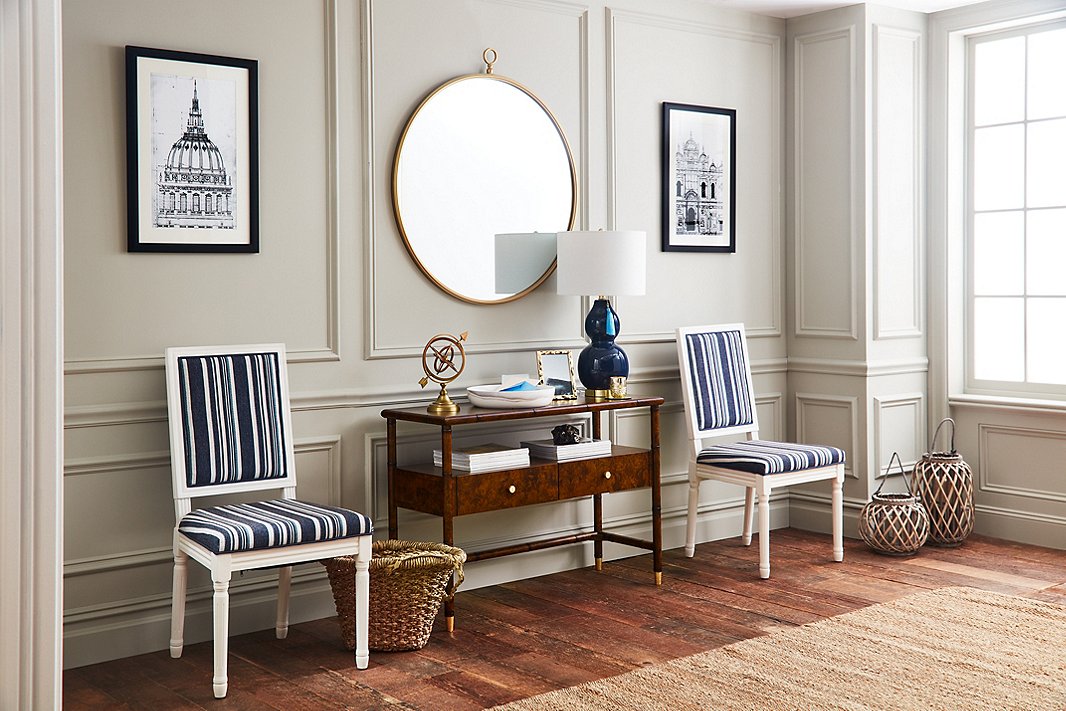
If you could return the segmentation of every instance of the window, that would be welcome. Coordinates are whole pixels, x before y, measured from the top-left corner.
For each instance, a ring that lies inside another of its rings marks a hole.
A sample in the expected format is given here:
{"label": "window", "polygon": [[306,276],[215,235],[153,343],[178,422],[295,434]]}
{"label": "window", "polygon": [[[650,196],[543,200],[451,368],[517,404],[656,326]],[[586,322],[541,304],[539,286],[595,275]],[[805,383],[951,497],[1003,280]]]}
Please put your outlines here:
{"label": "window", "polygon": [[968,49],[969,75],[967,125],[968,136],[967,281],[967,390],[1066,396],[1066,88],[1061,75],[1066,63],[1066,22],[1060,21],[970,37]]}

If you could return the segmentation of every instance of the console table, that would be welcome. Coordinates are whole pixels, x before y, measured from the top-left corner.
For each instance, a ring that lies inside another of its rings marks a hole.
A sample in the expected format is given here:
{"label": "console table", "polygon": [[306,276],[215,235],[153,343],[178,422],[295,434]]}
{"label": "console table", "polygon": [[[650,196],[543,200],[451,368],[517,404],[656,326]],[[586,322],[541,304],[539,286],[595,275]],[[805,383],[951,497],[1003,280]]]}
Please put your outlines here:
{"label": "console table", "polygon": [[[382,410],[381,415],[387,422],[389,538],[398,538],[397,508],[401,507],[442,517],[444,544],[453,545],[453,521],[455,516],[592,496],[594,530],[468,553],[468,562],[593,540],[597,571],[602,569],[604,540],[651,550],[656,584],[662,584],[662,550],[659,407],[665,402],[661,397],[634,398],[596,402],[564,401],[541,407],[500,410],[479,408],[463,403],[459,413],[452,415],[430,415],[425,407]],[[605,411],[645,407],[650,409],[650,449],[613,445],[611,456],[559,462],[531,457],[529,468],[479,473],[452,470],[452,428],[462,425],[591,413],[593,439],[601,438],[600,414]],[[652,541],[647,541],[602,530],[602,494],[646,487],[651,487]],[[441,428],[442,468],[428,463],[398,466],[396,421],[426,424]],[[454,628],[454,603],[446,602],[445,613],[449,631]]]}

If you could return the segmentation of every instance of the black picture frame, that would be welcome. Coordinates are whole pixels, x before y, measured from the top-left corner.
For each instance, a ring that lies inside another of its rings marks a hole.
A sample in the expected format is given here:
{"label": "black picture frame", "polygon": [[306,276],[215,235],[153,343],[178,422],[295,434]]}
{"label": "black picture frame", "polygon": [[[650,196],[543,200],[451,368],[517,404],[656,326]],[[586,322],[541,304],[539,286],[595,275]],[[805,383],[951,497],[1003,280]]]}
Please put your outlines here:
{"label": "black picture frame", "polygon": [[224,253],[259,253],[258,60],[134,46],[125,46],[127,158],[127,252]]}
{"label": "black picture frame", "polygon": [[736,113],[735,109],[662,102],[662,251],[736,253],[736,248]]}

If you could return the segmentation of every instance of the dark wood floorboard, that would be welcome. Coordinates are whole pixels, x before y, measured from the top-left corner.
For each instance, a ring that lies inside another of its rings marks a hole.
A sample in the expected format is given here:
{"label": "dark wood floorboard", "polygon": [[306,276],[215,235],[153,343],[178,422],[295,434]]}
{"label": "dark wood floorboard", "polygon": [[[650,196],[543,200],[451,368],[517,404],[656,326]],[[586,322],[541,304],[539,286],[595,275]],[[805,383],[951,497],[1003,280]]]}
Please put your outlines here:
{"label": "dark wood floorboard", "polygon": [[70,711],[116,709],[161,711],[195,709],[415,709],[456,710],[479,709],[600,678],[840,614],[921,591],[950,586],[968,586],[1066,605],[1066,552],[972,535],[961,548],[924,548],[917,557],[897,558],[876,555],[858,541],[845,540],[845,563],[832,563],[830,537],[788,528],[772,533],[772,580],[757,579],[758,547],[741,545],[739,538],[701,544],[691,560],[679,549],[664,552],[664,585],[653,585],[650,554],[607,563],[603,572],[582,569],[458,593],[456,631],[449,636],[439,617],[429,644],[421,651],[371,654],[370,668],[359,672],[341,642],[336,617],[292,626],[286,640],[275,640],[272,629],[231,638],[228,698],[214,701],[211,690],[212,650],[210,643],[187,645],[181,659],[171,659],[165,651],[69,670],[64,675],[64,708]]}

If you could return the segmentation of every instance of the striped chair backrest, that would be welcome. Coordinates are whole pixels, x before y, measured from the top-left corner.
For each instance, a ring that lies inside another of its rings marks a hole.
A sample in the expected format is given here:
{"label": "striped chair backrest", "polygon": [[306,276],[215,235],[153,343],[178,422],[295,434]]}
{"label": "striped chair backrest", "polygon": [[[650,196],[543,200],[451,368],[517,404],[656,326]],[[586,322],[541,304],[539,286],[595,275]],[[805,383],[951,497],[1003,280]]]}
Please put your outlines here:
{"label": "striped chair backrest", "polygon": [[289,434],[286,430],[286,411],[288,404],[284,400],[280,368],[284,367],[277,352],[225,354],[177,357],[177,374],[180,403],[186,486],[191,488],[287,477],[287,452]]}
{"label": "striped chair backrest", "polygon": [[755,405],[751,388],[743,334],[739,329],[691,333],[685,334],[685,351],[696,429],[702,431],[751,425],[755,422]]}

